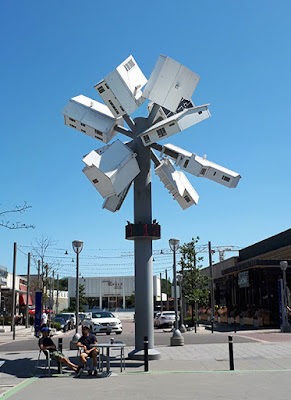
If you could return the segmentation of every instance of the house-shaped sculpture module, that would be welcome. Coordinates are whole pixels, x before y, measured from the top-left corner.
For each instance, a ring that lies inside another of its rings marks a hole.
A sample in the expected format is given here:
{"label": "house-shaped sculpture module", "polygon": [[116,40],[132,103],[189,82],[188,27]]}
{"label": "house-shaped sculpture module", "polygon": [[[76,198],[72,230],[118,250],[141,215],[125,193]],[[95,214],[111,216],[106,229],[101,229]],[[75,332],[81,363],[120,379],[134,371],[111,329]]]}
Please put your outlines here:
{"label": "house-shaped sculpture module", "polygon": [[131,182],[119,195],[114,195],[107,198],[104,202],[102,206],[103,209],[107,209],[109,211],[114,212],[118,211],[121,207],[126,197],[131,186]]}
{"label": "house-shaped sculpture module", "polygon": [[171,136],[196,124],[210,117],[210,113],[208,109],[208,104],[188,109],[186,109],[181,112],[163,120],[151,126],[151,127],[140,134],[141,139],[144,145],[147,146],[160,140]]}
{"label": "house-shaped sculpture module", "polygon": [[[195,154],[190,152],[171,144],[167,144],[163,146],[161,153],[161,157],[165,154],[170,156],[175,162],[175,165],[180,167],[180,168],[193,175],[206,178],[225,186],[229,188],[235,188],[237,185],[241,177],[238,173],[223,167]],[[168,154],[169,150],[172,156]]]}
{"label": "house-shaped sculpture module", "polygon": [[136,160],[136,154],[120,141],[116,140],[115,142],[100,149],[92,151],[82,159],[86,166],[83,170],[84,173],[94,186],[99,192],[103,198],[107,198],[111,196],[118,196],[132,181],[136,177],[140,171],[140,169]]}
{"label": "house-shaped sculpture module", "polygon": [[[137,160],[141,152],[134,145],[138,136],[145,147],[150,146],[156,173],[184,210],[198,202],[198,195],[186,177],[183,172],[174,170],[178,167],[187,172],[198,177],[206,178],[230,188],[235,188],[241,177],[238,173],[223,167],[195,154],[170,144],[161,145],[157,143],[210,117],[209,104],[195,106],[191,98],[199,81],[199,76],[178,62],[167,56],[160,55],[148,81],[131,54],[113,71],[95,85],[95,89],[106,104],[102,104],[83,95],[73,97],[62,111],[66,125],[107,144],[118,132],[135,139],[127,144],[118,140],[98,150],[92,151],[82,159],[86,166],[83,172],[105,200],[102,207],[112,212],[118,211],[123,203],[135,178],[141,172]],[[149,100],[148,107],[149,114],[148,124],[140,125],[129,117],[146,99]],[[160,160],[156,155],[153,149],[160,151]],[[123,127],[124,123],[123,117],[126,121],[129,129]],[[146,126],[146,128],[137,128],[137,126]],[[134,152],[138,152],[138,157]]]}
{"label": "house-shaped sculpture module", "polygon": [[146,98],[170,111],[175,112],[182,98],[190,100],[199,81],[200,77],[190,70],[171,58],[163,55],[160,55],[152,73],[144,90],[143,95]]}
{"label": "house-shaped sculpture module", "polygon": [[113,115],[117,118],[125,114],[131,115],[145,100],[142,96],[141,88],[147,83],[147,79],[143,74],[133,57],[129,56],[126,60],[119,65],[114,71],[109,74],[94,87],[110,109]]}
{"label": "house-shaped sculpture module", "polygon": [[[177,108],[175,113],[163,107],[159,107],[159,108],[154,120],[154,123],[160,122],[160,121],[170,117],[186,109],[194,108],[195,107],[193,102],[191,101],[193,100],[187,100],[183,98],[182,98]],[[149,115],[154,105],[153,101],[147,104]]]}
{"label": "house-shaped sculpture module", "polygon": [[64,116],[65,125],[66,125],[103,142],[108,143],[117,133],[114,129],[116,124],[123,126],[123,119],[121,118],[116,119],[107,106],[83,95],[79,95],[71,99],[62,112]]}
{"label": "house-shaped sculpture module", "polygon": [[162,160],[159,166],[155,168],[155,172],[168,190],[172,194],[174,198],[179,204],[183,210],[187,209],[189,207],[194,204],[198,203],[199,196],[183,172],[175,170],[174,166],[172,161],[166,158]]}

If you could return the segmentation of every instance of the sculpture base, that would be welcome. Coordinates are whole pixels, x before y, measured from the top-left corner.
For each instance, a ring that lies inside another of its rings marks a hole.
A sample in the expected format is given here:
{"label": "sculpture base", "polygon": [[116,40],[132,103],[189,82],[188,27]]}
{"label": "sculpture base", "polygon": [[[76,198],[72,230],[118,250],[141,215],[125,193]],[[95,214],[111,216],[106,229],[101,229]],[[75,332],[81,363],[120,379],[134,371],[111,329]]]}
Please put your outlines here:
{"label": "sculpture base", "polygon": [[[128,353],[128,358],[133,360],[137,360],[144,361],[144,350],[133,350],[132,352]],[[148,359],[151,360],[157,360],[161,358],[161,356],[160,352],[155,349],[148,349]]]}
{"label": "sculpture base", "polygon": [[173,346],[184,346],[184,338],[181,334],[180,330],[179,329],[175,329],[172,336],[170,339],[170,345]]}

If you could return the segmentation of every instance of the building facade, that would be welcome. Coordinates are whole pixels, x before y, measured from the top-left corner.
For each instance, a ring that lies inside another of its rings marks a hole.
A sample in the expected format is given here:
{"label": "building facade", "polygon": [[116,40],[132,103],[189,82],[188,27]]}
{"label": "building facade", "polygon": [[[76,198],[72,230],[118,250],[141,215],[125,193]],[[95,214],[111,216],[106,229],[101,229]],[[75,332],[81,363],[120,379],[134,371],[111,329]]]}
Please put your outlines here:
{"label": "building facade", "polygon": [[[88,277],[79,279],[79,285],[84,287],[84,295],[88,302],[87,309],[108,309],[112,310],[133,308],[134,306],[135,278],[134,276],[121,276],[117,277]],[[76,296],[76,277],[68,277],[68,291],[69,301]],[[159,289],[158,278],[157,276],[153,276],[153,291],[154,297],[160,295]]]}
{"label": "building facade", "polygon": [[[229,314],[232,312],[245,317],[253,318],[259,315],[268,315],[269,326],[280,326],[280,295],[279,282],[282,278],[282,271],[280,265],[280,261],[288,261],[288,266],[286,274],[289,307],[291,304],[290,289],[291,285],[291,229],[285,231],[247,247],[239,251],[239,256],[228,259],[213,265],[213,273],[215,305],[226,306]],[[210,269],[208,267],[201,270],[201,273],[210,276]]]}

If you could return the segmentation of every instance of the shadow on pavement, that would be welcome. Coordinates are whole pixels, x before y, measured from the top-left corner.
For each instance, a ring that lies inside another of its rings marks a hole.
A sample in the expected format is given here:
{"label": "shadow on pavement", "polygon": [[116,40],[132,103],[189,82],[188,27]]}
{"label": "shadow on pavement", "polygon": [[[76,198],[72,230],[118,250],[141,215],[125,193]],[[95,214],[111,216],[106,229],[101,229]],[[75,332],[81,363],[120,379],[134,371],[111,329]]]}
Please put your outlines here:
{"label": "shadow on pavement", "polygon": [[[46,365],[46,361],[44,357],[41,358],[39,362],[38,368],[36,368],[37,360],[30,358],[23,358],[12,360],[1,357],[1,361],[6,361],[3,365],[0,370],[1,373],[17,377],[18,378],[28,378],[32,377],[36,375],[42,375],[46,376],[49,372],[45,369]],[[52,360],[51,363],[51,374],[54,374],[58,372],[58,368],[56,362]],[[74,372],[63,365],[63,367],[63,372]],[[73,357],[71,357],[71,361],[75,363],[76,360],[72,360]],[[16,354],[14,353],[6,353],[9,354]],[[76,359],[78,357],[74,357]]]}
{"label": "shadow on pavement", "polygon": [[0,372],[4,374],[12,375],[18,378],[28,378],[34,376],[36,361],[30,358],[24,358],[12,360],[1,358],[1,360],[5,361],[5,362],[1,368]]}

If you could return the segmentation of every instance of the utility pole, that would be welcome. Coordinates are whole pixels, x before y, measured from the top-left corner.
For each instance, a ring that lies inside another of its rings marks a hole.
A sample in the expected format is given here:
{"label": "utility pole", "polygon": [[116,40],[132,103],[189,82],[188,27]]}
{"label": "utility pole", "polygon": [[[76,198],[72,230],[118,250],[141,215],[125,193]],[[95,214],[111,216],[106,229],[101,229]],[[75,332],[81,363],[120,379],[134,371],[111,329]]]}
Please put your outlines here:
{"label": "utility pole", "polygon": [[168,290],[168,280],[167,273],[167,269],[165,269],[165,273],[166,285],[166,297],[167,301],[166,308],[168,312],[169,310],[169,305]]}
{"label": "utility pole", "polygon": [[209,240],[208,244],[209,258],[210,276],[210,284],[211,288],[210,292],[211,304],[211,320],[213,319],[214,315],[214,287],[213,274],[212,257],[211,243]]}
{"label": "utility pole", "polygon": [[38,288],[39,290],[41,286],[40,283],[40,260],[38,260]]}
{"label": "utility pole", "polygon": [[56,315],[58,314],[59,306],[59,274],[57,274],[57,288],[56,303]]}
{"label": "utility pole", "polygon": [[14,242],[13,262],[13,275],[12,294],[12,301],[11,320],[11,330],[13,333],[13,340],[15,340],[15,308],[16,304],[15,293],[15,286],[16,268],[16,262],[17,248],[17,244],[18,243]]}
{"label": "utility pole", "polygon": [[53,269],[52,278],[52,310],[54,310],[54,284],[55,276],[55,272]]}
{"label": "utility pole", "polygon": [[160,309],[161,313],[163,311],[163,307],[162,294],[162,275],[160,272]]}
{"label": "utility pole", "polygon": [[29,300],[30,282],[30,268],[31,254],[29,251],[28,256],[28,260],[27,277],[27,287],[26,304],[26,312],[25,325],[27,329],[29,325]]}

